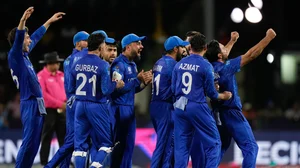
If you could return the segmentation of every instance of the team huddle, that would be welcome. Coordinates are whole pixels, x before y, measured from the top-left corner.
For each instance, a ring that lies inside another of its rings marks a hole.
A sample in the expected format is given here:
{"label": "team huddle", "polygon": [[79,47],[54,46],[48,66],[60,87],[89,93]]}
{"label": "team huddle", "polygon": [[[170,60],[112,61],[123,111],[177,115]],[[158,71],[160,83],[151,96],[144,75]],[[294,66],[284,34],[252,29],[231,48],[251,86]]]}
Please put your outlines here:
{"label": "team huddle", "polygon": [[[214,39],[207,44],[204,34],[196,31],[187,32],[185,41],[177,36],[172,36],[167,39],[164,44],[165,53],[154,65],[151,70],[139,72],[134,60],[140,59],[143,48],[142,41],[147,38],[132,33],[123,37],[121,41],[122,53],[116,57],[107,56],[108,51],[116,51],[116,43],[115,39],[108,37],[105,31],[101,30],[94,31],[90,34],[84,31],[77,32],[73,38],[74,49],[72,53],[64,62],[64,86],[67,98],[66,117],[67,131],[64,143],[45,167],[50,168],[59,167],[69,167],[73,155],[76,168],[85,168],[87,160],[91,159],[90,167],[131,168],[135,138],[136,124],[134,108],[134,95],[152,84],[152,96],[150,104],[150,117],[157,135],[156,147],[151,160],[151,168],[186,168],[191,155],[193,168],[217,168],[221,161],[233,138],[242,152],[244,158],[242,167],[255,168],[258,147],[249,124],[243,115],[241,102],[238,92],[235,75],[244,66],[259,56],[267,45],[277,36],[273,29],[268,29],[265,37],[244,54],[232,59],[228,59],[228,55],[239,37],[238,32],[232,32],[230,40],[225,46]],[[65,14],[61,12],[55,14],[30,36],[25,23],[34,11],[33,7],[29,7],[24,13],[18,26],[9,32],[8,41],[12,47],[8,55],[8,62],[14,82],[20,91],[21,101],[20,105],[23,128],[23,140],[16,161],[16,168],[31,168],[40,144],[42,127],[46,113],[40,85],[28,55],[45,33],[51,24],[61,19]],[[207,96],[210,100],[211,109],[207,101]]]}

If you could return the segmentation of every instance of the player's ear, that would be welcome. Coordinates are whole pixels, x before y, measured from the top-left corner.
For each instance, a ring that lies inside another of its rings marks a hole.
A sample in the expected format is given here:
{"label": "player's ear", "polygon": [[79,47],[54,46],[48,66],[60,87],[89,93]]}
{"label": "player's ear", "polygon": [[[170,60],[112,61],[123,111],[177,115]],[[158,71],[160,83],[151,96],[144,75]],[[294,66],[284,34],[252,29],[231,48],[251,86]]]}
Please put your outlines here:
{"label": "player's ear", "polygon": [[220,53],[218,53],[217,57],[218,55],[218,59],[222,59],[222,54]]}

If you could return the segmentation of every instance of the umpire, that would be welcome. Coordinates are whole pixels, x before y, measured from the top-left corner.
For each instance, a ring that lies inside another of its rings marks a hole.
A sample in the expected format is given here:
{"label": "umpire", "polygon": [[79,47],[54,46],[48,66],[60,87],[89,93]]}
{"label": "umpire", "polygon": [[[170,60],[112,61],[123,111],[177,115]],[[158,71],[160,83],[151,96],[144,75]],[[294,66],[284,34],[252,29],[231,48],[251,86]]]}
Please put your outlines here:
{"label": "umpire", "polygon": [[39,62],[46,65],[44,67],[38,74],[38,78],[41,86],[47,114],[45,117],[42,133],[41,145],[40,156],[41,164],[45,166],[48,162],[48,160],[51,142],[54,132],[55,132],[60,146],[62,146],[64,142],[64,138],[66,133],[66,117],[65,113],[66,105],[66,97],[64,87],[64,73],[61,71],[59,71],[60,63],[64,60],[59,58],[57,52],[53,52],[44,54],[44,59]]}

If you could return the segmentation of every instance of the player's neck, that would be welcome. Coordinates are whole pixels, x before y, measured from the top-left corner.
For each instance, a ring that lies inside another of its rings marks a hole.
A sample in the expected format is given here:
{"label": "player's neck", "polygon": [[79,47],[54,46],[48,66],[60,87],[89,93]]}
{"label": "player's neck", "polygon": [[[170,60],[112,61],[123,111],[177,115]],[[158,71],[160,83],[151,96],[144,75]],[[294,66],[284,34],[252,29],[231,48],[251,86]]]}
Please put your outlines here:
{"label": "player's neck", "polygon": [[171,55],[172,54],[166,54],[166,56],[168,56],[174,59],[175,61],[176,59],[176,55],[175,54]]}
{"label": "player's neck", "polygon": [[191,54],[194,54],[199,55],[203,57],[205,53],[205,51],[197,52],[192,51]]}
{"label": "player's neck", "polygon": [[93,50],[95,51],[88,51],[88,54],[96,55],[100,57],[100,52],[97,50]]}
{"label": "player's neck", "polygon": [[218,59],[217,62],[225,63],[226,62],[222,59]]}
{"label": "player's neck", "polygon": [[133,61],[133,58],[132,57],[128,52],[125,51],[123,52],[122,53],[123,56],[124,54],[125,58],[126,56],[129,61]]}
{"label": "player's neck", "polygon": [[81,47],[77,46],[74,48],[79,51],[83,50],[82,49]]}

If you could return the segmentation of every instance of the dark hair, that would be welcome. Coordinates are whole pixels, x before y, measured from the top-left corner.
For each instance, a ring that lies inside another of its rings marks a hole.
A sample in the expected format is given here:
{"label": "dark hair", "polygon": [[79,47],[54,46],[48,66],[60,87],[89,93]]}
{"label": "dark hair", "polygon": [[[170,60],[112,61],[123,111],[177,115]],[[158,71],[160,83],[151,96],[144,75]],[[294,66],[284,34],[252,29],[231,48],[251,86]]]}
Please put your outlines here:
{"label": "dark hair", "polygon": [[[15,40],[15,36],[17,28],[18,27],[13,28],[8,34],[8,35],[7,39],[10,46],[12,47],[13,44]],[[28,34],[28,30],[29,31],[27,27],[25,27],[25,30]]]}
{"label": "dark hair", "polygon": [[88,51],[92,51],[97,50],[102,43],[104,43],[105,37],[100,33],[96,33],[98,34],[91,34],[88,39]]}
{"label": "dark hair", "polygon": [[203,51],[203,50],[206,46],[206,38],[203,34],[199,33],[200,34],[195,34],[195,35],[190,37],[189,41],[191,45],[191,49],[196,52],[200,52]]}
{"label": "dark hair", "polygon": [[[167,51],[165,51],[165,54],[172,54],[174,52],[174,48],[171,49]],[[175,48],[180,48],[178,46]]]}
{"label": "dark hair", "polygon": [[216,62],[218,59],[218,54],[221,53],[221,48],[220,50],[219,42],[217,40],[213,40],[209,42],[207,46],[207,50],[205,54],[203,55],[211,62]]}
{"label": "dark hair", "polygon": [[197,34],[202,34],[200,32],[196,31],[188,31],[186,34],[186,38],[189,37],[193,36]]}

